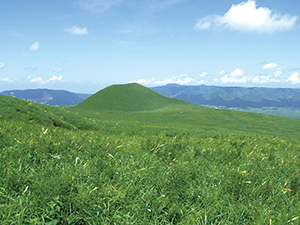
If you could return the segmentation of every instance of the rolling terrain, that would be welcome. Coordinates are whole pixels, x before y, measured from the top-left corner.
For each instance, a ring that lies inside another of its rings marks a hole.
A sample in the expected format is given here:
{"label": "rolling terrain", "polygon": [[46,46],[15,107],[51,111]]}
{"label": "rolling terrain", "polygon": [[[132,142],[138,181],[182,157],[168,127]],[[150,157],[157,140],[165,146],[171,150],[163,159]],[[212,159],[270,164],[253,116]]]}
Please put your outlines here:
{"label": "rolling terrain", "polygon": [[213,131],[219,133],[243,132],[257,134],[265,134],[298,138],[300,121],[291,119],[262,114],[234,111],[229,110],[213,109],[195,105],[185,101],[165,97],[141,85],[133,83],[125,85],[114,85],[104,89],[93,95],[74,107],[69,108],[71,111],[78,112],[80,115],[97,119],[114,120],[121,121],[132,126],[136,124],[138,130],[148,126],[154,129],[169,129],[174,125],[184,132],[209,132]]}
{"label": "rolling terrain", "polygon": [[38,104],[6,96],[0,96],[0,224],[199,224],[295,224],[299,223],[300,179],[299,173],[300,127],[299,120],[261,114],[204,108],[184,101],[165,97],[149,89],[137,84],[109,86],[74,107],[55,107]]}

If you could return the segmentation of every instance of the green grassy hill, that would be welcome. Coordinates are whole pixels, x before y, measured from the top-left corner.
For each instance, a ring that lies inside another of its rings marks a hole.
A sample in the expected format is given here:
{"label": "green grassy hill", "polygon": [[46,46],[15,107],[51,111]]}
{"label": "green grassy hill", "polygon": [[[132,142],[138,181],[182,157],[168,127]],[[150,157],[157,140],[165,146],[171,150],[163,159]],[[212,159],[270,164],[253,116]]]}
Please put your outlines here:
{"label": "green grassy hill", "polygon": [[87,99],[75,106],[76,109],[100,110],[105,111],[120,111],[124,112],[143,111],[159,109],[174,104],[187,104],[181,101],[174,99],[167,98],[139,84],[135,83],[123,85],[113,85],[101,90]]}
{"label": "green grassy hill", "polygon": [[96,127],[89,121],[81,116],[76,115],[76,113],[72,113],[61,108],[49,106],[22,100],[12,97],[0,95],[0,114],[3,120],[8,121],[13,121],[17,122],[37,124],[42,126],[53,127],[51,128],[60,127],[70,129],[96,129]]}
{"label": "green grassy hill", "polygon": [[[73,224],[77,225],[96,224],[299,224],[300,216],[300,177],[299,173],[300,127],[298,120],[252,113],[210,109],[163,97],[139,85],[130,85],[113,86],[99,92],[82,106],[63,108],[50,107],[0,95],[0,224]],[[144,102],[141,96],[148,96],[149,106]],[[91,117],[87,119],[79,115]]]}
{"label": "green grassy hill", "polygon": [[74,107],[70,107],[69,110],[84,116],[105,121],[114,121],[119,124],[115,129],[126,127],[130,127],[135,130],[153,130],[156,132],[160,130],[175,130],[183,132],[195,133],[204,132],[229,133],[246,133],[287,137],[299,138],[300,128],[300,120],[293,119],[254,113],[227,110],[213,109],[195,105],[190,103],[162,96],[139,84],[129,84],[125,85],[114,85],[101,90],[81,103]]}

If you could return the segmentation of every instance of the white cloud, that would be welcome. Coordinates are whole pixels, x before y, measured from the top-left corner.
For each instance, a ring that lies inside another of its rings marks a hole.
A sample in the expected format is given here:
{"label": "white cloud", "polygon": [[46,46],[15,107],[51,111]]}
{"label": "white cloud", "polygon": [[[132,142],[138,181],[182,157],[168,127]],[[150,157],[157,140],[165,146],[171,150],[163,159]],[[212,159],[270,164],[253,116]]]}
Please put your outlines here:
{"label": "white cloud", "polygon": [[162,81],[156,81],[154,82],[154,77],[153,80],[154,84],[163,85],[170,84],[168,83],[173,83],[183,85],[196,81],[194,78],[188,77],[187,78],[187,74],[183,74],[181,75],[175,76],[171,78],[166,78]]}
{"label": "white cloud", "polygon": [[256,7],[256,0],[248,0],[247,2],[243,2],[237,5],[232,5],[228,12],[226,12],[223,16],[219,15],[210,15],[205,17],[198,20],[195,26],[196,29],[208,29],[213,26],[219,27],[223,27],[243,32],[268,33],[272,33],[276,31],[284,31],[289,30],[295,27],[298,16],[292,16],[288,14],[282,15],[281,14],[272,12],[269,8],[263,7]]}
{"label": "white cloud", "polygon": [[195,28],[203,30],[208,29],[211,27],[211,22],[207,21],[204,20],[206,19],[199,19],[196,25],[195,24]]}
{"label": "white cloud", "polygon": [[37,51],[40,47],[38,42],[33,43],[29,48],[29,51]]}
{"label": "white cloud", "polygon": [[274,74],[276,78],[277,78],[282,75],[282,71],[279,70],[274,73],[276,74]]}
{"label": "white cloud", "polygon": [[[57,81],[61,82],[63,78],[61,77],[63,76],[58,76],[58,77],[54,75],[51,77],[51,78],[45,81],[44,79],[40,77],[31,79],[30,82],[35,83],[43,84],[53,81],[51,82],[56,81]],[[30,77],[29,78],[30,80]]]}
{"label": "white cloud", "polygon": [[231,76],[242,76],[243,74],[243,70],[239,69],[235,69],[230,75]]}
{"label": "white cloud", "polygon": [[54,75],[50,78],[50,79],[45,82],[54,81],[60,81],[61,83],[62,79],[62,76],[58,76],[58,77]]}
{"label": "white cloud", "polygon": [[180,80],[180,79],[175,81],[174,83],[181,84],[181,85],[190,83],[191,82],[195,81],[195,79],[193,78],[189,78],[187,77],[182,80]]}
{"label": "white cloud", "polygon": [[259,83],[260,81],[260,77],[258,76],[256,76],[251,80],[255,83]]}
{"label": "white cloud", "polygon": [[185,74],[181,74],[182,75],[173,76],[172,78],[174,79],[178,79],[183,77],[187,77],[189,75]]}
{"label": "white cloud", "polygon": [[6,64],[2,62],[1,64],[0,62],[0,69],[5,67],[6,65]]}
{"label": "white cloud", "polygon": [[295,84],[299,84],[300,83],[300,79],[299,75],[300,75],[298,72],[295,72],[285,81],[290,82]]}
{"label": "white cloud", "polygon": [[262,75],[261,77],[257,76],[256,75],[253,79],[252,77],[252,82],[255,83],[262,83],[260,84],[267,83],[280,83],[281,81],[275,78],[272,78],[269,76]]}
{"label": "white cloud", "polygon": [[262,75],[260,79],[261,79],[260,83],[278,83],[281,81],[275,78],[270,78],[270,76],[266,76]]}
{"label": "white cloud", "polygon": [[224,83],[246,83],[249,79],[245,76],[239,79],[235,77],[230,77],[227,75],[223,76],[225,77],[221,77],[221,82]]}
{"label": "white cloud", "polygon": [[278,64],[271,62],[267,64],[262,67],[263,71],[264,70],[274,69],[278,67]]}
{"label": "white cloud", "polygon": [[13,82],[7,78],[2,78],[1,81],[6,82]]}
{"label": "white cloud", "polygon": [[74,1],[74,6],[78,7],[85,11],[87,11],[93,13],[101,12],[102,13],[110,9],[111,8],[116,7],[120,5],[125,1],[123,0],[79,0],[75,2]]}
{"label": "white cloud", "polygon": [[204,72],[200,74],[199,77],[204,77],[208,74],[205,72]]}
{"label": "white cloud", "polygon": [[162,81],[155,81],[155,84],[164,85],[168,84],[169,83],[174,83],[172,78],[166,78]]}
{"label": "white cloud", "polygon": [[154,80],[153,76],[151,79],[139,79],[133,82],[136,82],[134,83],[145,84],[151,84]]}
{"label": "white cloud", "polygon": [[71,34],[78,34],[76,35],[88,34],[88,32],[86,28],[84,26],[83,28],[75,26],[71,26],[73,27],[65,28],[65,32],[67,32]]}
{"label": "white cloud", "polygon": [[36,78],[34,78],[30,80],[30,82],[35,83],[45,83],[45,81],[40,77]]}
{"label": "white cloud", "polygon": [[217,74],[220,76],[225,74],[227,72],[223,70],[222,70]]}

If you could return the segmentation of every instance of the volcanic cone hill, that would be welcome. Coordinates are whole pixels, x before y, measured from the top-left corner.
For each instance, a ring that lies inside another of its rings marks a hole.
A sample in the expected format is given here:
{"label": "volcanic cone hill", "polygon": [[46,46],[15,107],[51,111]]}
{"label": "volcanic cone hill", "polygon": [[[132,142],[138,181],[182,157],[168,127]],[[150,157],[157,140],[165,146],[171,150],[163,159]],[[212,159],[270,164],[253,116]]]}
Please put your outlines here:
{"label": "volcanic cone hill", "polygon": [[170,105],[179,104],[191,104],[180,100],[168,98],[161,95],[154,91],[139,84],[135,83],[129,83],[131,84],[119,85],[113,85],[103,89],[99,91],[82,102],[75,106],[75,108],[80,109],[94,110],[107,111],[122,111],[126,112],[143,111],[153,110],[160,109],[166,107]]}

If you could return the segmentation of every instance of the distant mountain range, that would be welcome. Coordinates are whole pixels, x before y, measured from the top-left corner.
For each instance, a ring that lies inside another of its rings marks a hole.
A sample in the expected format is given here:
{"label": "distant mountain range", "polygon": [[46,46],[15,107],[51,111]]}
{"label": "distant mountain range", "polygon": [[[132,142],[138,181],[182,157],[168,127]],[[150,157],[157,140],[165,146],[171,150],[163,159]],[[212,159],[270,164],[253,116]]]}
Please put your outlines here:
{"label": "distant mountain range", "polygon": [[[240,108],[246,108],[251,107],[255,108],[270,107],[281,107],[300,108],[300,89],[282,88],[265,88],[255,87],[251,88],[237,87],[229,87],[207,86],[203,85],[197,86],[189,86],[173,84],[167,84],[169,85],[150,88],[154,91],[166,97],[174,98],[192,103],[197,105],[222,107],[229,108],[237,107]],[[73,106],[78,104],[87,98],[91,96],[91,94],[82,94],[61,90],[39,89],[30,89],[26,90],[14,90],[4,91],[0,93],[1,95],[12,96],[21,99],[28,100],[33,102],[55,106]],[[140,105],[144,101],[149,101],[149,96],[140,96]],[[103,101],[110,101],[103,96]],[[124,93],[129,90],[124,89]]]}
{"label": "distant mountain range", "polygon": [[14,90],[4,91],[0,93],[2,95],[10,96],[25,100],[31,101],[37,103],[45,104],[55,106],[71,106],[76,105],[81,102],[85,99],[92,95],[88,94],[80,94],[67,91],[63,90],[59,90],[39,89],[30,89],[26,90]]}
{"label": "distant mountain range", "polygon": [[169,84],[165,86],[156,87],[150,88],[153,90],[167,97],[169,97],[187,101],[197,105],[222,106],[230,108],[231,107],[247,108],[248,107],[258,108],[267,107],[287,107],[300,108],[300,89],[282,88],[265,88],[255,87],[251,88],[235,87],[229,87],[207,86],[203,85],[199,86],[186,86],[174,84]]}

